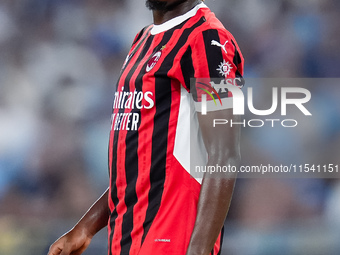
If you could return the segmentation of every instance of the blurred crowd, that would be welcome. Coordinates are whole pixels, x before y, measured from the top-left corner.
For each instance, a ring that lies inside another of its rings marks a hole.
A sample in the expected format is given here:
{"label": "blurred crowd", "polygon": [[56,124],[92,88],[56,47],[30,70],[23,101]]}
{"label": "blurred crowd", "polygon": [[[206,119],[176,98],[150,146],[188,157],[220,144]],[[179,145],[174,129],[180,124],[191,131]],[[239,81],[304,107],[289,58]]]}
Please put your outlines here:
{"label": "blurred crowd", "polygon": [[[52,240],[73,224],[108,186],[107,149],[113,93],[120,69],[135,34],[144,26],[152,22],[151,14],[144,6],[144,0],[0,0],[0,254],[43,254]],[[242,144],[243,164],[280,163],[292,163],[339,164],[340,138],[340,87],[335,78],[340,77],[340,1],[333,0],[205,0],[207,4],[222,22],[234,35],[244,55],[246,77],[259,78],[286,78],[301,77],[320,78],[319,86],[313,85],[309,87],[313,97],[310,106],[316,117],[304,121],[299,129],[287,131],[274,128],[244,129]],[[232,254],[338,254],[340,247],[333,242],[334,234],[340,234],[340,180],[334,179],[240,179],[235,190],[235,195],[226,227],[226,249]],[[293,244],[299,237],[312,234],[310,243],[306,238],[300,238],[307,250],[300,250],[297,244],[281,250],[282,242]],[[259,84],[256,94],[261,102],[269,100],[267,86]],[[23,248],[26,239],[34,240],[29,244],[33,251]]]}

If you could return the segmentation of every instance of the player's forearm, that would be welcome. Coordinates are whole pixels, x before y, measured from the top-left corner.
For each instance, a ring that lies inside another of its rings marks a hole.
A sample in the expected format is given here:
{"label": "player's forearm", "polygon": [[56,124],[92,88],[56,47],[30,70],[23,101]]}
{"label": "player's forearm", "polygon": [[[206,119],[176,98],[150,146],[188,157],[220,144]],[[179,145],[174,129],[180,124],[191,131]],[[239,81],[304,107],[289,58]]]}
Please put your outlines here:
{"label": "player's forearm", "polygon": [[[212,177],[210,176],[206,176],[203,181],[200,194],[195,225],[188,248],[186,255],[208,255],[212,250],[223,225],[229,209],[236,178],[236,174],[223,174],[225,175]],[[229,159],[227,164],[238,165],[239,157],[234,157]],[[217,165],[211,162],[207,165]]]}
{"label": "player's forearm", "polygon": [[74,228],[77,228],[86,231],[88,235],[93,236],[99,231],[107,225],[108,220],[109,216],[108,197],[109,189],[107,189],[103,194],[90,208],[75,226]]}

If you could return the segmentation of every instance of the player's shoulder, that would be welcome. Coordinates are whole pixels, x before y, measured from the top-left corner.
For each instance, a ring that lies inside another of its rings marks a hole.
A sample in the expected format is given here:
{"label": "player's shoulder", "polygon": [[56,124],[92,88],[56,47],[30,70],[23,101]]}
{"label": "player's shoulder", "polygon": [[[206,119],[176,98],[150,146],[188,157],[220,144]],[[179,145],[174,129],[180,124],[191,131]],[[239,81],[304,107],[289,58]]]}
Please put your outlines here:
{"label": "player's shoulder", "polygon": [[192,37],[193,41],[198,38],[198,35],[204,33],[208,40],[209,39],[214,40],[217,33],[220,37],[222,37],[227,40],[235,42],[236,41],[233,35],[232,34],[222,23],[209,8],[204,8],[201,14],[204,20],[204,23],[200,26],[193,32]]}
{"label": "player's shoulder", "polygon": [[149,32],[150,32],[150,31],[152,27],[152,25],[148,25],[144,27],[136,34],[134,41],[133,39],[133,41],[132,45],[136,44],[143,36],[144,35]]}

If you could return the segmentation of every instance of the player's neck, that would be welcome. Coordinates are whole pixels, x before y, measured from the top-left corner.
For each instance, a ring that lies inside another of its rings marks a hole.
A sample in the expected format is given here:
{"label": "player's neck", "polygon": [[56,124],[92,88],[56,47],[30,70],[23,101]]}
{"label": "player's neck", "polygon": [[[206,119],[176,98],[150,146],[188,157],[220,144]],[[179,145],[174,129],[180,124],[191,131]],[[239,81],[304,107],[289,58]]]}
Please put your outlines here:
{"label": "player's neck", "polygon": [[190,10],[195,6],[202,2],[199,0],[189,0],[185,2],[180,4],[173,9],[171,10],[165,11],[153,10],[153,16],[154,24],[157,25],[161,24],[176,17],[184,14]]}

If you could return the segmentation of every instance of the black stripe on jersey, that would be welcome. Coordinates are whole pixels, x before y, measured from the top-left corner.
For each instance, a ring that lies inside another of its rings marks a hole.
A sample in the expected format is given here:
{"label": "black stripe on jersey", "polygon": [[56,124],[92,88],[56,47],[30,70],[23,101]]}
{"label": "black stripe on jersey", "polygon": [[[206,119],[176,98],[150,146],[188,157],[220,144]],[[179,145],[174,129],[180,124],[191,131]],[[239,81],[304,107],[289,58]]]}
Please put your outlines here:
{"label": "black stripe on jersey", "polygon": [[[131,233],[133,229],[133,209],[137,202],[138,198],[136,192],[136,184],[138,176],[138,161],[132,160],[138,157],[138,132],[127,132],[126,143],[127,145],[126,150],[126,158],[125,165],[126,177],[126,181],[127,185],[125,193],[125,203],[127,207],[127,210],[123,217],[122,229],[121,250],[121,255],[129,254],[131,248],[132,242]],[[127,89],[129,85],[132,76],[138,65],[149,49],[155,36],[150,36],[147,41],[133,68],[132,68],[125,81],[125,89]],[[137,77],[135,84],[136,84],[136,90],[140,91],[143,89],[137,85],[142,83],[142,79],[145,72],[148,60],[146,62]],[[161,41],[157,47],[156,45],[156,49],[166,44],[171,38],[174,30],[170,30],[165,33]],[[137,108],[132,111],[138,113],[139,111]]]}
{"label": "black stripe on jersey", "polygon": [[112,151],[112,155],[111,176],[111,194],[108,195],[110,195],[114,205],[115,205],[115,208],[113,212],[111,212],[110,219],[110,227],[111,229],[109,247],[109,254],[111,254],[112,250],[112,241],[114,232],[113,230],[115,227],[115,221],[118,215],[116,209],[117,205],[119,201],[117,195],[117,189],[116,185],[117,175],[117,167],[116,169],[117,161],[117,155],[118,154],[113,151],[117,151],[117,145],[118,133],[113,130],[110,132],[114,132],[114,139]]}
{"label": "black stripe on jersey", "polygon": [[190,92],[190,78],[193,78],[194,76],[195,71],[194,69],[192,57],[192,50],[190,46],[188,46],[188,48],[184,54],[180,62],[182,73],[185,82],[186,83],[181,85],[184,85]]}
{"label": "black stripe on jersey", "polygon": [[220,240],[220,247],[219,251],[217,255],[221,255],[223,241],[224,233],[224,225],[221,230],[221,234],[219,235],[221,235]]}
{"label": "black stripe on jersey", "polygon": [[[170,116],[171,100],[171,80],[158,77],[155,80],[155,96],[158,100],[155,101],[156,109],[156,113],[154,119],[154,128],[152,138],[152,153],[151,158],[150,181],[150,188],[148,196],[148,206],[144,223],[143,224],[144,231],[142,239],[142,244],[158,211],[160,205],[164,187],[166,167],[167,140],[167,136],[161,134],[168,133],[168,125]],[[166,105],[166,107],[160,108],[159,100],[163,101],[161,105]],[[160,97],[159,94],[167,94],[167,96]]]}
{"label": "black stripe on jersey", "polygon": [[[238,51],[235,43],[233,42],[235,41],[231,41],[235,49],[234,54],[233,62],[236,67],[239,68],[239,64],[240,65],[242,61],[240,55]],[[236,77],[242,77],[242,76],[238,69],[236,71]]]}
{"label": "black stripe on jersey", "polygon": [[209,30],[203,31],[203,36],[205,47],[209,71],[209,77],[212,78],[221,78],[221,76],[217,70],[218,66],[218,64],[223,63],[223,59],[222,50],[220,47],[212,46],[211,44],[212,40],[217,40],[215,41],[220,42],[220,38],[217,30],[211,29]]}
{"label": "black stripe on jersey", "polygon": [[[172,68],[174,59],[178,53],[179,49],[183,47],[192,31],[204,23],[205,19],[203,17],[191,27],[184,30],[177,43],[170,53],[166,56],[159,69],[155,74],[155,84],[156,112],[154,120],[154,127],[152,139],[152,148],[150,178],[149,202],[146,214],[145,222],[143,223],[144,233],[142,239],[142,243],[143,243],[147,234],[158,211],[160,206],[164,188],[164,184],[166,175],[167,142],[167,136],[160,135],[168,132],[171,106],[171,80],[166,77],[161,76],[167,73]],[[159,105],[159,101],[162,101],[162,109]],[[164,138],[164,140],[160,140],[160,136]]]}

